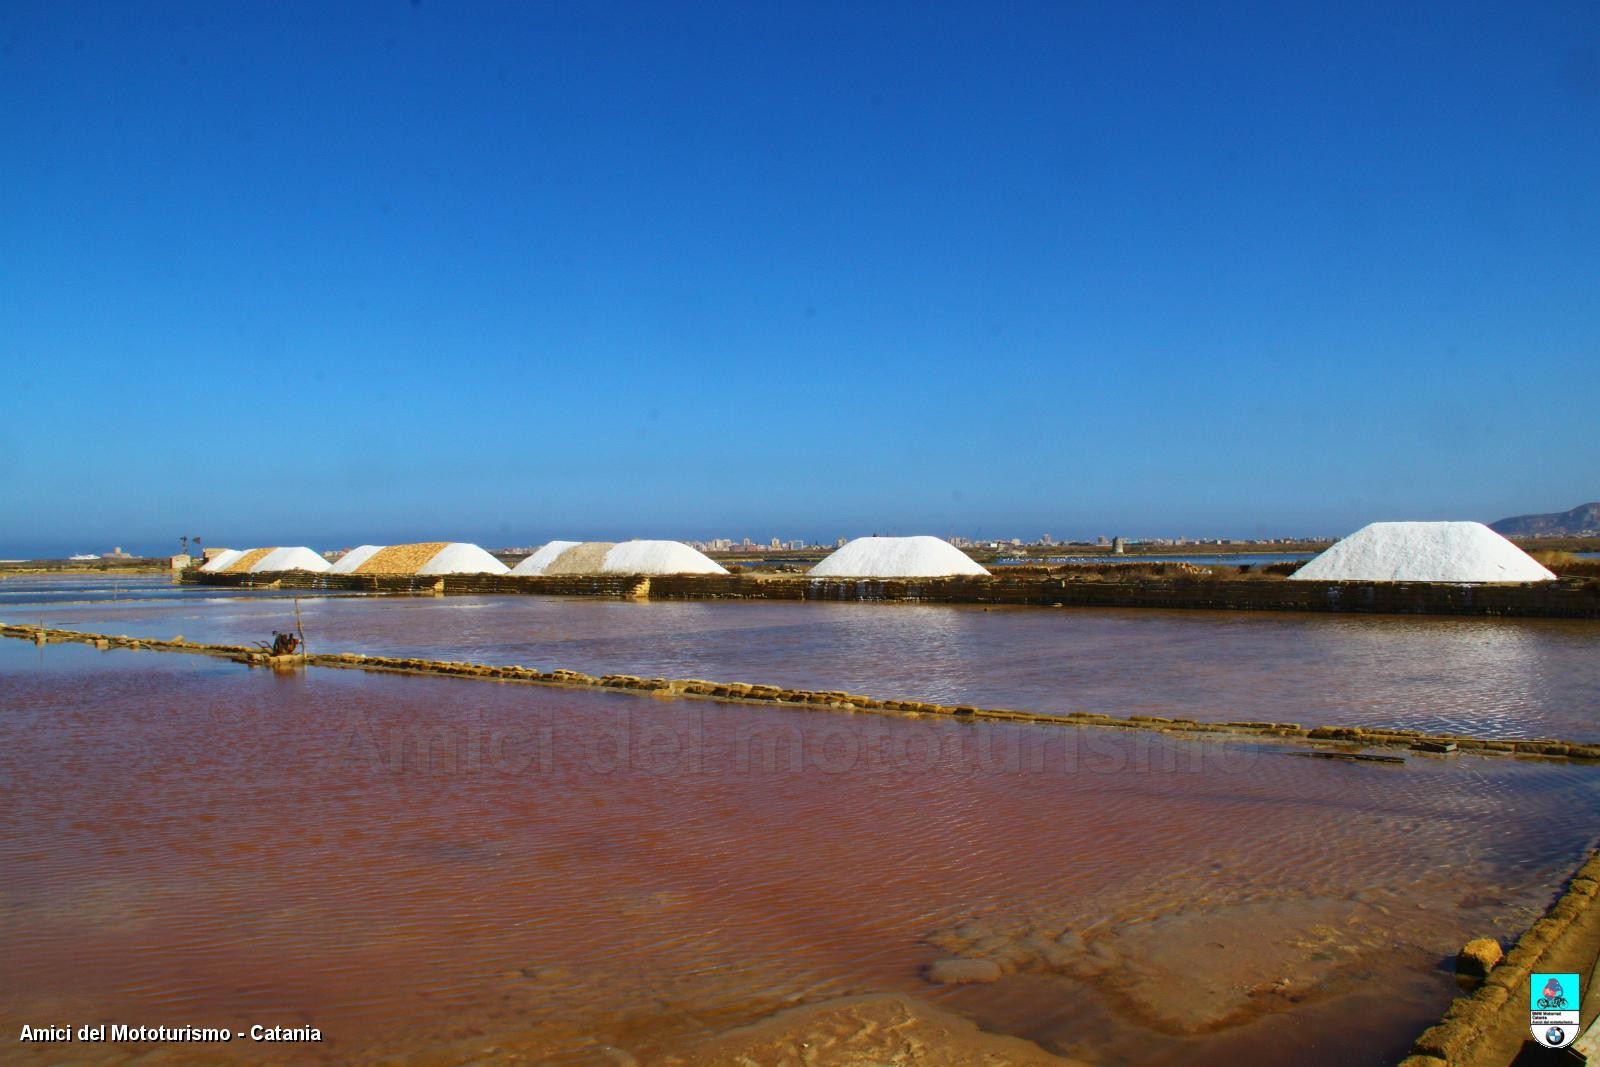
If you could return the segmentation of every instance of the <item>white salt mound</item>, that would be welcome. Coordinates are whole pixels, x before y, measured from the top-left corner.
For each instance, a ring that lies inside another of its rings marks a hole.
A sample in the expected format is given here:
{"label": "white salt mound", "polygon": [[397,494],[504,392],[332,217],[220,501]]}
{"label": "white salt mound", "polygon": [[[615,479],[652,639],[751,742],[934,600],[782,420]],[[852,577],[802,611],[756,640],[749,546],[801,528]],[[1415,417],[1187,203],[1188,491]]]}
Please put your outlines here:
{"label": "white salt mound", "polygon": [[479,546],[468,543],[449,543],[417,570],[417,575],[436,575],[469,573],[502,574],[510,572],[508,567]]}
{"label": "white salt mound", "polygon": [[555,540],[546,544],[512,568],[510,573],[514,575],[544,575],[552,563],[568,549],[576,547],[581,543],[571,541]]}
{"label": "white salt mound", "polygon": [[244,550],[228,549],[220,552],[202,565],[201,570],[205,572],[223,572],[245,554]]}
{"label": "white salt mound", "polygon": [[677,541],[636,540],[616,544],[606,553],[600,572],[607,574],[728,574],[724,568],[697,550]]}
{"label": "white salt mound", "polygon": [[1555,580],[1555,575],[1501,535],[1478,522],[1378,522],[1364,527],[1328,548],[1289,577],[1299,580],[1476,583],[1497,582],[1533,582]]}
{"label": "white salt mound", "polygon": [[680,542],[637,540],[623,543],[552,541],[520,563],[511,573],[557,575],[644,574],[727,574],[726,570],[698,551]]}
{"label": "white salt mound", "polygon": [[350,550],[333,563],[329,569],[329,573],[338,574],[345,574],[352,573],[385,546],[362,545]]}
{"label": "white salt mound", "polygon": [[607,554],[614,546],[614,542],[584,542],[568,548],[561,552],[545,569],[545,574],[555,576],[573,575],[578,576],[600,574]]}
{"label": "white salt mound", "polygon": [[813,577],[932,577],[956,575],[985,575],[989,573],[967,555],[944,540],[931,536],[863,537],[852,540],[819,562],[808,574]]}
{"label": "white salt mound", "polygon": [[330,570],[330,564],[321,556],[309,548],[302,546],[294,547],[277,547],[249,568],[250,573],[260,573],[296,570],[316,572],[322,572]]}

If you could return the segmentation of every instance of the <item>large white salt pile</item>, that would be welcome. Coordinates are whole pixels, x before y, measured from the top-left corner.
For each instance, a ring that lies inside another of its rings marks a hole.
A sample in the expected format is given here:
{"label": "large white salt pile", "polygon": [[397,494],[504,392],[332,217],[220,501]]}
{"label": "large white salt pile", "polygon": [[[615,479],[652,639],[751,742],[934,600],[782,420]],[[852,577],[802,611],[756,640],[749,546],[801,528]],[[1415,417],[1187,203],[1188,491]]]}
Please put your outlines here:
{"label": "large white salt pile", "polygon": [[348,551],[332,564],[328,573],[339,574],[352,573],[385,546],[362,545]]}
{"label": "large white salt pile", "polygon": [[500,574],[508,573],[509,568],[502,562],[477,545],[468,543],[448,543],[415,572],[420,575],[436,575],[469,573]]}
{"label": "large white salt pile", "polygon": [[295,547],[276,547],[248,568],[250,573],[260,573],[296,570],[318,572],[330,570],[330,564],[321,556],[309,548],[301,546]]}
{"label": "large white salt pile", "polygon": [[215,573],[259,573],[298,570],[321,572],[330,569],[327,561],[309,548],[297,546],[293,547],[265,547],[242,550],[224,550],[201,568],[205,571]]}
{"label": "large white salt pile", "polygon": [[853,539],[819,562],[808,574],[813,577],[932,577],[958,575],[985,575],[989,573],[967,555],[944,540],[931,536],[887,537],[870,536]]}
{"label": "large white salt pile", "polygon": [[613,574],[728,574],[724,568],[694,548],[677,541],[635,540],[616,544],[607,552],[600,573]]}
{"label": "large white salt pile", "polygon": [[1479,522],[1378,522],[1366,526],[1328,548],[1289,577],[1300,580],[1475,583],[1496,582],[1533,582],[1554,580],[1556,576],[1505,538]]}
{"label": "large white salt pile", "polygon": [[552,563],[568,549],[579,546],[579,542],[556,540],[547,543],[512,568],[510,573],[514,575],[544,575]]}
{"label": "large white salt pile", "polygon": [[204,563],[201,567],[201,571],[214,573],[226,571],[231,565],[239,560],[246,553],[242,550],[228,549],[219,552]]}
{"label": "large white salt pile", "polygon": [[651,575],[684,574],[727,574],[725,569],[692,547],[676,541],[636,540],[622,543],[600,542],[552,542],[519,564],[513,573],[576,576],[610,574]]}

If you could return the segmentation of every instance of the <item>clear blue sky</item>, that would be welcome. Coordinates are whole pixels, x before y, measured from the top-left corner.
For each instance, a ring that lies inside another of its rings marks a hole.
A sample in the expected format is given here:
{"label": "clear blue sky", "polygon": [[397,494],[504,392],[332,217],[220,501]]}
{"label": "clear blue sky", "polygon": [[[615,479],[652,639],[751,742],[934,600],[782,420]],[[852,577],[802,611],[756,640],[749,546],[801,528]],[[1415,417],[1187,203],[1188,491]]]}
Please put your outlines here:
{"label": "clear blue sky", "polygon": [[1600,499],[1600,4],[1293,4],[71,4],[0,5],[0,557],[110,547],[168,550],[184,532],[214,543],[343,545],[427,537],[522,545],[556,537],[833,536],[877,532],[1076,537],[1340,533],[1379,518],[1494,518]]}

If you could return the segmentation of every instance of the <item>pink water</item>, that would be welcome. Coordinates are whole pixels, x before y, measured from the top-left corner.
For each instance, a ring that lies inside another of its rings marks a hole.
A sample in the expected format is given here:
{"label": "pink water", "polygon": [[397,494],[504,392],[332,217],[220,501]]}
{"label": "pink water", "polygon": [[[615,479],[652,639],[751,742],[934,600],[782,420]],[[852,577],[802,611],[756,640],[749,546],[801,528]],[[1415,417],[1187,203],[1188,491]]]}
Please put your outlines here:
{"label": "pink water", "polygon": [[[338,1061],[653,1063],[784,1006],[849,993],[903,991],[1052,1049],[1103,1064],[1390,1063],[1455,990],[1440,963],[1472,935],[1511,936],[1537,914],[1595,836],[1599,777],[1586,767],[1496,758],[1414,757],[1404,766],[1328,764],[1274,748],[1004,725],[964,725],[340,671],[281,675],[200,657],[0,642],[0,1027],[8,1062],[52,1062],[60,1053],[12,1042],[23,1022],[318,1026],[323,1044],[269,1049],[281,1060]],[[1062,967],[1030,966],[989,986],[933,987],[921,968],[948,952],[927,939],[974,921],[992,932],[1077,933],[1082,942]],[[318,617],[371,635],[388,619],[408,641],[446,621],[469,643],[499,608],[416,603],[317,607]],[[769,610],[711,613],[717,623],[663,639],[678,648],[750,621],[746,647],[760,657],[775,620]],[[264,1047],[240,1043],[172,1050],[180,1061],[260,1060]],[[150,1047],[74,1048],[86,1062],[125,1062]],[[982,613],[956,616],[955,628],[1016,622]]]}
{"label": "pink water", "polygon": [[[594,598],[499,597],[309,598],[300,602],[305,630],[316,650],[429,655],[494,663],[847,690],[878,696],[1055,712],[1086,711],[1224,720],[1294,721],[1307,725],[1385,725],[1494,737],[1542,737],[1600,742],[1600,621],[1083,609],[994,609],[925,605],[742,602],[618,602]],[[216,596],[209,591],[193,598],[26,605],[26,594],[0,600],[0,618],[107,632],[240,643],[266,639],[293,621],[293,601],[280,597]]]}

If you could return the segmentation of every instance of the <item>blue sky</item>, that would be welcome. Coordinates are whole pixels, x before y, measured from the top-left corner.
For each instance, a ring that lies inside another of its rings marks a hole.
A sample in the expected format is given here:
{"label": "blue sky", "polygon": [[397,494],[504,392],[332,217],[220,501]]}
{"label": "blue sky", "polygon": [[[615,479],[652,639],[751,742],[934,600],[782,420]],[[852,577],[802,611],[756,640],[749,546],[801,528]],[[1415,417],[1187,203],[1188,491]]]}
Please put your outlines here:
{"label": "blue sky", "polygon": [[1594,3],[1401,5],[447,4],[223,5],[8,3],[0,8],[0,557],[110,547],[168,550],[184,532],[214,543],[339,545],[430,538],[526,545],[554,537],[829,537],[867,533],[1246,536],[1341,532],[1380,518],[1494,518],[1600,499],[1600,9]]}

